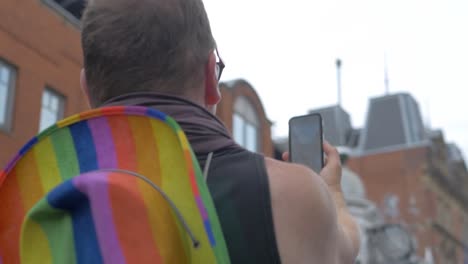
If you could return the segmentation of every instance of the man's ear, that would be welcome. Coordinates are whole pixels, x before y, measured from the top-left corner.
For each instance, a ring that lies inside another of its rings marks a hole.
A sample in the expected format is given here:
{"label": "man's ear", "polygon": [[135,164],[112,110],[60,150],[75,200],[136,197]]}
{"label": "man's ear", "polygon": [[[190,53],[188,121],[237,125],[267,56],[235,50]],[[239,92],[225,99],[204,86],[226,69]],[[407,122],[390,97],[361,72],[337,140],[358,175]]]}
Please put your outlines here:
{"label": "man's ear", "polygon": [[217,104],[218,104],[221,99],[221,96],[218,84],[216,65],[216,58],[213,52],[212,52],[209,57],[207,64],[205,66],[205,105],[208,106],[213,106]]}
{"label": "man's ear", "polygon": [[80,84],[82,91],[86,97],[89,109],[90,108],[92,108],[92,105],[89,94],[89,90],[86,77],[85,70],[86,69],[81,69],[80,76]]}

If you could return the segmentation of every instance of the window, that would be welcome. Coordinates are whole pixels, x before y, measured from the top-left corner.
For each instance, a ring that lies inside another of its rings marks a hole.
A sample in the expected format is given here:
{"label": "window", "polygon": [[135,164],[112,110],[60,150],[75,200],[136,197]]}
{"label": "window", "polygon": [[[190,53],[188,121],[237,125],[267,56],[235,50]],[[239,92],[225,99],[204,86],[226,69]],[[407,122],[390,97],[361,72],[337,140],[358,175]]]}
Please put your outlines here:
{"label": "window", "polygon": [[253,125],[247,122],[245,124],[245,145],[248,150],[254,151],[258,151],[257,144],[258,144],[257,140],[258,142],[257,128]]}
{"label": "window", "polygon": [[233,117],[233,132],[234,140],[240,145],[249,150],[254,152],[258,151],[258,139],[257,128],[254,124],[250,123],[244,117],[237,113],[235,113]]}
{"label": "window", "polygon": [[85,5],[85,0],[42,0],[43,2],[56,11],[70,22],[76,25],[80,25],[80,21]]}
{"label": "window", "polygon": [[393,218],[394,219],[399,217],[400,216],[399,205],[399,198],[397,195],[390,193],[389,193],[385,195],[384,200],[384,213],[391,218]]}
{"label": "window", "polygon": [[452,230],[452,223],[451,210],[449,204],[441,198],[438,198],[437,203],[437,219],[439,224],[443,227],[448,230]]}
{"label": "window", "polygon": [[233,125],[233,133],[234,139],[238,144],[251,151],[255,152],[259,151],[260,147],[259,140],[258,141],[259,135],[258,130],[259,124],[257,116],[254,109],[247,99],[243,97],[237,98],[234,106]]}
{"label": "window", "polygon": [[239,114],[235,113],[234,112],[233,121],[233,132],[234,140],[238,143],[242,145],[243,145],[244,141],[245,134],[244,131],[244,120]]}
{"label": "window", "polygon": [[12,66],[1,60],[0,61],[0,130],[6,131],[10,131],[11,127],[12,111],[13,107],[14,95],[14,90],[16,75],[16,70]]}
{"label": "window", "polygon": [[40,119],[40,123],[39,130],[40,132],[44,130],[58,121],[63,118],[64,106],[64,97],[50,89],[45,89],[42,96],[42,103]]}

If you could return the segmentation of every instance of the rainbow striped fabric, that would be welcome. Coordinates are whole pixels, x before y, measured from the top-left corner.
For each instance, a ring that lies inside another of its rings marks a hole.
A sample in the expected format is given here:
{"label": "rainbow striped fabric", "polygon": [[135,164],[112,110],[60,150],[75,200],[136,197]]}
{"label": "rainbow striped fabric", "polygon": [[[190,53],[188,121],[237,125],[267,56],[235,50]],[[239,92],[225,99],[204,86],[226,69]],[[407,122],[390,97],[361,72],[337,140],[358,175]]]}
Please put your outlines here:
{"label": "rainbow striped fabric", "polygon": [[[196,159],[183,132],[173,119],[156,110],[142,107],[110,107],[90,111],[64,119],[40,134],[24,146],[0,175],[0,264],[25,263],[230,263],[227,250],[216,210]],[[135,177],[125,176],[118,172],[106,171],[102,169],[119,169],[139,173],[158,186],[173,202],[200,244],[196,247],[167,201],[148,184]]]}

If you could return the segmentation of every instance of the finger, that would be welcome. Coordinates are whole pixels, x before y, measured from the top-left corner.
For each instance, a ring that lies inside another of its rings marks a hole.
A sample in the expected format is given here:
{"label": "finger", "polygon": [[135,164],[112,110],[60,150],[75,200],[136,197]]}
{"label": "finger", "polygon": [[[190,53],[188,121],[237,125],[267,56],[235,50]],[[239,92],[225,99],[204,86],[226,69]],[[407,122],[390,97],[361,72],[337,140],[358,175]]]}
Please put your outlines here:
{"label": "finger", "polygon": [[287,161],[285,162],[289,161],[289,152],[284,152],[282,155],[282,156],[283,161]]}
{"label": "finger", "polygon": [[324,141],[323,148],[326,155],[326,161],[324,169],[328,167],[335,167],[340,165],[340,157],[338,152],[336,148],[326,141]]}

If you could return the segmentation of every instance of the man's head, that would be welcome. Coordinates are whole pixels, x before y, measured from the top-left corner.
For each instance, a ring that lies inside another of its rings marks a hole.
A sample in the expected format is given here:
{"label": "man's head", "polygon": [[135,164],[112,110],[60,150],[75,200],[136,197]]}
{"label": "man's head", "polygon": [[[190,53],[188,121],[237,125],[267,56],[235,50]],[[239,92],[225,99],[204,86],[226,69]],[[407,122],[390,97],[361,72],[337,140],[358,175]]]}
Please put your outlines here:
{"label": "man's head", "polygon": [[82,44],[84,55],[84,69],[81,80],[92,106],[96,107],[114,97],[131,92],[144,91],[154,91],[187,97],[205,105],[215,105],[219,100],[219,92],[217,86],[216,56],[214,55],[215,43],[204,6],[201,0],[89,0],[82,19]]}

